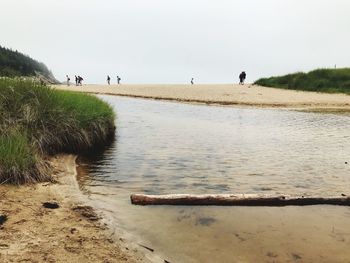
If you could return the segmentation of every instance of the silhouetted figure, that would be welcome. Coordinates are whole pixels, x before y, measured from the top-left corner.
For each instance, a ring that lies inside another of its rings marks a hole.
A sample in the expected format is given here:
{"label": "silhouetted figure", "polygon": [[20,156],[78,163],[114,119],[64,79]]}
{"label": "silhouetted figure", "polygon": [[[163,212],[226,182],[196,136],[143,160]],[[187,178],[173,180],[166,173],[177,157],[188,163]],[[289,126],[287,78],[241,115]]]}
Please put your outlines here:
{"label": "silhouetted figure", "polygon": [[78,78],[75,74],[75,83],[77,87],[78,85]]}
{"label": "silhouetted figure", "polygon": [[117,83],[119,86],[121,79],[118,75],[117,77]]}
{"label": "silhouetted figure", "polygon": [[109,75],[107,75],[107,81],[108,85],[110,85],[110,81],[111,79]]}
{"label": "silhouetted figure", "polygon": [[246,73],[243,71],[242,71],[239,76],[239,80],[240,80],[239,84],[242,85],[244,85],[244,82],[246,78]]}
{"label": "silhouetted figure", "polygon": [[191,85],[195,84],[194,83],[194,78],[191,78]]}
{"label": "silhouetted figure", "polygon": [[67,86],[70,86],[70,79],[68,75],[66,75]]}
{"label": "silhouetted figure", "polygon": [[82,86],[82,84],[83,78],[80,76],[78,76],[78,85],[81,86]]}

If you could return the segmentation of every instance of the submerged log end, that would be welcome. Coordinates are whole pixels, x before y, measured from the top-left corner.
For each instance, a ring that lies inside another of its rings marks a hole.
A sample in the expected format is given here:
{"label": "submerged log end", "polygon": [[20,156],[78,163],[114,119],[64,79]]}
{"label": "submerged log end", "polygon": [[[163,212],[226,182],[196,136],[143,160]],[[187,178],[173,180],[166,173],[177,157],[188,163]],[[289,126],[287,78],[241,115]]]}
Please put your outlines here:
{"label": "submerged log end", "polygon": [[150,201],[148,197],[144,195],[134,194],[133,193],[130,197],[131,201],[132,204],[137,205],[146,205],[150,203]]}

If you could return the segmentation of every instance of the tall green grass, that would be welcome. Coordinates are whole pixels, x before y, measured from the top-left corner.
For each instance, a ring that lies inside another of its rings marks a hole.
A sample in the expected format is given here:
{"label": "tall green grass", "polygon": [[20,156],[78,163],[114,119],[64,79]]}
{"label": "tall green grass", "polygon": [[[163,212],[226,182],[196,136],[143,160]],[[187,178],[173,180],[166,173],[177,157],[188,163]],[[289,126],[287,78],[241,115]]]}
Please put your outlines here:
{"label": "tall green grass", "polygon": [[0,80],[0,183],[5,182],[17,184],[31,182],[49,180],[46,156],[62,152],[75,153],[89,150],[99,145],[105,144],[114,135],[114,112],[110,106],[92,95],[63,91],[54,90],[42,84],[36,82],[25,80],[4,78]]}
{"label": "tall green grass", "polygon": [[255,84],[268,87],[272,87],[288,89],[308,91],[322,92],[329,93],[343,93],[350,94],[350,68],[342,68],[338,69],[319,69],[311,71],[307,73],[300,72],[292,74],[281,76],[266,78],[262,78],[256,81]]}
{"label": "tall green grass", "polygon": [[51,179],[49,172],[49,165],[36,154],[25,133],[16,130],[12,130],[0,135],[0,176],[2,183],[33,183],[39,181],[47,181]]}

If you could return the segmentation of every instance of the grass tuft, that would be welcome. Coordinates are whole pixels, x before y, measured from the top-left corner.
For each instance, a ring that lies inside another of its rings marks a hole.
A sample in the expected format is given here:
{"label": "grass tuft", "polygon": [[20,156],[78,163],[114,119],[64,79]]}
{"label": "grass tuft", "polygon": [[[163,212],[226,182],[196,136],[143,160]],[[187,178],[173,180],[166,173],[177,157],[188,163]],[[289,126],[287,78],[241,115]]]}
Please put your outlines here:
{"label": "grass tuft", "polygon": [[35,153],[35,151],[31,145],[25,132],[14,129],[1,134],[0,137],[0,183],[33,183],[39,181],[46,181],[51,179],[49,175],[49,168],[48,164]]}

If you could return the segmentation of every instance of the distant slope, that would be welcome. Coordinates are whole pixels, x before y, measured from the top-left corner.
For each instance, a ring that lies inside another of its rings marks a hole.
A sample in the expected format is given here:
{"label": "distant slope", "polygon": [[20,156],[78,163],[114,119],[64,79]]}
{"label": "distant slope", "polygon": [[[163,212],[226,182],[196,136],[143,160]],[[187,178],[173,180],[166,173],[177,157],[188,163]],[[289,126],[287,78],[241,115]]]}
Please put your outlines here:
{"label": "distant slope", "polygon": [[311,71],[307,73],[300,72],[292,74],[281,76],[266,78],[262,78],[256,81],[255,84],[268,87],[272,87],[288,89],[310,91],[322,92],[331,93],[343,93],[350,94],[350,68],[342,68],[338,69],[319,69]]}
{"label": "distant slope", "polygon": [[5,77],[28,76],[35,76],[40,78],[44,78],[47,81],[51,83],[58,83],[58,82],[50,71],[45,64],[39,62],[17,51],[14,51],[0,46],[0,77]]}

